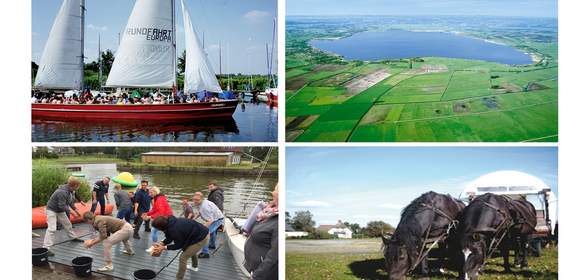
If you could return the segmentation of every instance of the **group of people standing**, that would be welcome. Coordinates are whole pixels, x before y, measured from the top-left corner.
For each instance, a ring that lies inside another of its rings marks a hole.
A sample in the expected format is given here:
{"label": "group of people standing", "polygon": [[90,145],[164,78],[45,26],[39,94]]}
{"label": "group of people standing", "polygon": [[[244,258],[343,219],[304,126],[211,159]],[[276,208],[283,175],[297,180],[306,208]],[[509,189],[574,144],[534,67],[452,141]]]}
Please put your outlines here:
{"label": "group of people standing", "polygon": [[[216,250],[218,230],[223,229],[224,219],[224,191],[214,183],[209,183],[207,199],[201,192],[194,193],[191,204],[188,197],[182,198],[182,215],[176,217],[164,194],[155,186],[150,187],[148,181],[142,180],[135,193],[125,191],[119,183],[115,183],[114,198],[117,210],[116,218],[105,214],[106,204],[110,203],[108,191],[111,178],[105,177],[95,183],[92,192],[92,209],[82,214],[83,220],[94,227],[98,234],[95,238],[83,241],[73,232],[68,213],[71,209],[76,217],[81,215],[75,207],[76,198],[75,193],[81,185],[78,178],[71,176],[66,184],[57,188],[48,201],[46,210],[48,227],[44,241],[44,247],[49,249],[49,256],[55,256],[50,250],[54,243],[57,222],[61,224],[73,242],[82,241],[88,249],[99,243],[103,242],[105,266],[97,270],[103,272],[114,270],[111,251],[114,244],[123,243],[124,247],[123,253],[130,256],[134,254],[131,238],[141,239],[140,231],[143,225],[145,232],[151,232],[152,247],[147,250],[151,255],[158,255],[167,250],[181,250],[176,279],[183,279],[186,270],[198,271],[198,258],[210,258],[210,250]],[[269,203],[259,203],[250,216],[242,231],[248,237],[245,247],[245,267],[251,274],[251,279],[277,279],[278,268],[277,209],[278,192],[277,187],[273,193],[274,201]],[[159,231],[164,232],[165,240],[159,241]],[[100,206],[100,215],[96,215],[97,205]],[[192,265],[187,265],[190,258]]]}

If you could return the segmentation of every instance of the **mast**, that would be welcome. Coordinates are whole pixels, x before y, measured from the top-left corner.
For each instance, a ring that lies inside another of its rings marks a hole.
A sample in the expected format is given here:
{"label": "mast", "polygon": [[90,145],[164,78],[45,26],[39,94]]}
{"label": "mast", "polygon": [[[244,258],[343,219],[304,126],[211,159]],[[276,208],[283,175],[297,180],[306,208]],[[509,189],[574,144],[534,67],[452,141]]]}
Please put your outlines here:
{"label": "mast", "polygon": [[222,53],[221,46],[221,42],[220,40],[219,47],[219,67],[220,77],[222,74]]}
{"label": "mast", "polygon": [[102,67],[101,50],[101,45],[100,34],[99,32],[98,43],[98,60],[99,68],[98,79],[99,87],[102,87]]}
{"label": "mast", "polygon": [[81,0],[81,7],[80,5],[81,13],[81,30],[80,34],[81,50],[80,64],[81,68],[81,76],[80,89],[82,92],[84,85],[84,38],[85,18],[85,0]]}
{"label": "mast", "polygon": [[275,89],[277,86],[277,84],[274,77],[273,63],[274,57],[275,37],[276,35],[276,18],[274,18],[273,21],[273,26],[272,41],[270,59],[269,73],[270,75]]}
{"label": "mast", "polygon": [[177,93],[178,84],[177,83],[177,73],[176,62],[177,58],[176,47],[176,32],[175,34],[176,28],[176,23],[175,18],[176,14],[175,7],[175,1],[171,0],[172,14],[172,36],[173,56],[172,62],[173,64],[173,72],[174,79],[175,93]]}

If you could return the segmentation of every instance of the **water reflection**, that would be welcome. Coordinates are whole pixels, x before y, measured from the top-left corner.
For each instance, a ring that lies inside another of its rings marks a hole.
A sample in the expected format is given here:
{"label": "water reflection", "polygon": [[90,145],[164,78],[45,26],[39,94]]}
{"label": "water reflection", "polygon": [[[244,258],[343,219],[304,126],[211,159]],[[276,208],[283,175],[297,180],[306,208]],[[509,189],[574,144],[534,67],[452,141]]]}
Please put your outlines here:
{"label": "water reflection", "polygon": [[[193,174],[187,173],[172,173],[148,172],[147,174],[133,173],[137,180],[145,179],[149,181],[151,185],[157,185],[167,197],[172,208],[176,214],[181,214],[181,197],[186,196],[190,197],[195,192],[200,191],[207,195],[207,183],[213,181],[223,188],[225,197],[224,206],[225,211],[228,215],[235,216],[247,216],[254,206],[259,201],[267,201],[271,200],[271,192],[274,188],[278,178],[270,177],[263,177],[258,184],[254,184],[256,180],[254,176],[212,174],[200,173]],[[80,166],[82,172],[87,180],[91,183],[105,176],[114,176],[124,170],[118,170],[116,164],[71,164],[67,166]]]}
{"label": "water reflection", "polygon": [[264,103],[257,104],[240,104],[231,118],[225,118],[206,120],[200,120],[188,123],[146,122],[126,122],[120,121],[110,122],[69,122],[36,120],[32,121],[32,142],[39,142],[177,142],[272,142],[277,141],[277,108],[271,107]]}

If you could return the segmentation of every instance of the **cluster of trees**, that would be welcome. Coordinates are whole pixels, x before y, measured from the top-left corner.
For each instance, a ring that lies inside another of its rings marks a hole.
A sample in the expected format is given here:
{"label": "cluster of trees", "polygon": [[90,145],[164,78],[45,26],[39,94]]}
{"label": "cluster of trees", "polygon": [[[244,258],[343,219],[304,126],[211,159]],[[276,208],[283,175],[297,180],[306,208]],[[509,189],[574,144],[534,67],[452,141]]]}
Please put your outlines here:
{"label": "cluster of trees", "polygon": [[56,159],[60,157],[55,153],[50,152],[48,148],[46,147],[37,147],[35,151],[34,149],[32,153],[32,158],[35,159]]}
{"label": "cluster of trees", "polygon": [[[329,238],[328,233],[324,232],[318,232],[315,226],[316,222],[313,218],[313,214],[309,211],[297,211],[292,218],[289,212],[286,212],[286,223],[288,224],[297,231],[304,231],[310,233],[315,238]],[[358,234],[370,237],[378,237],[387,232],[394,232],[394,227],[383,221],[369,221],[366,226],[362,227],[357,223],[342,222],[342,223],[354,233],[352,234]]]}
{"label": "cluster of trees", "polygon": [[[230,74],[228,78],[228,74],[217,75],[218,80],[223,90],[226,90],[229,83],[231,90],[241,91],[246,89],[246,85],[250,85],[250,75],[239,74]],[[93,89],[98,89],[102,87],[98,77],[99,73],[99,62],[97,60],[84,64],[84,85]],[[102,68],[102,73],[101,82],[104,84],[111,69],[115,57],[111,50],[107,49],[101,53]],[[252,75],[251,80],[253,89],[262,91],[266,88],[272,86],[271,79],[268,75]],[[186,55],[184,51],[178,59],[177,67],[178,69],[178,88],[183,89],[183,73],[185,70],[185,63]],[[38,64],[32,61],[31,66],[33,83],[38,71]]]}

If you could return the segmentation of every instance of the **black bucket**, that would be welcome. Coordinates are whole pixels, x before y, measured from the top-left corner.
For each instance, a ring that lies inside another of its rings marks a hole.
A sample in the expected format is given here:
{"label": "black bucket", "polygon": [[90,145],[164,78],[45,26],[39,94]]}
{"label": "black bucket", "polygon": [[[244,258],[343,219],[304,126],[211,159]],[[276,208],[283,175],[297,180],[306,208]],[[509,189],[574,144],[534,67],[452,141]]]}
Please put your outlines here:
{"label": "black bucket", "polygon": [[43,266],[48,264],[48,249],[46,248],[33,248],[32,251],[32,264],[35,266]]}
{"label": "black bucket", "polygon": [[138,270],[133,273],[133,276],[135,280],[151,280],[156,278],[156,272],[152,270],[144,269],[140,269],[142,270]]}
{"label": "black bucket", "polygon": [[77,257],[72,260],[72,264],[75,274],[79,277],[87,277],[91,276],[91,271],[92,263],[93,259],[90,257]]}

